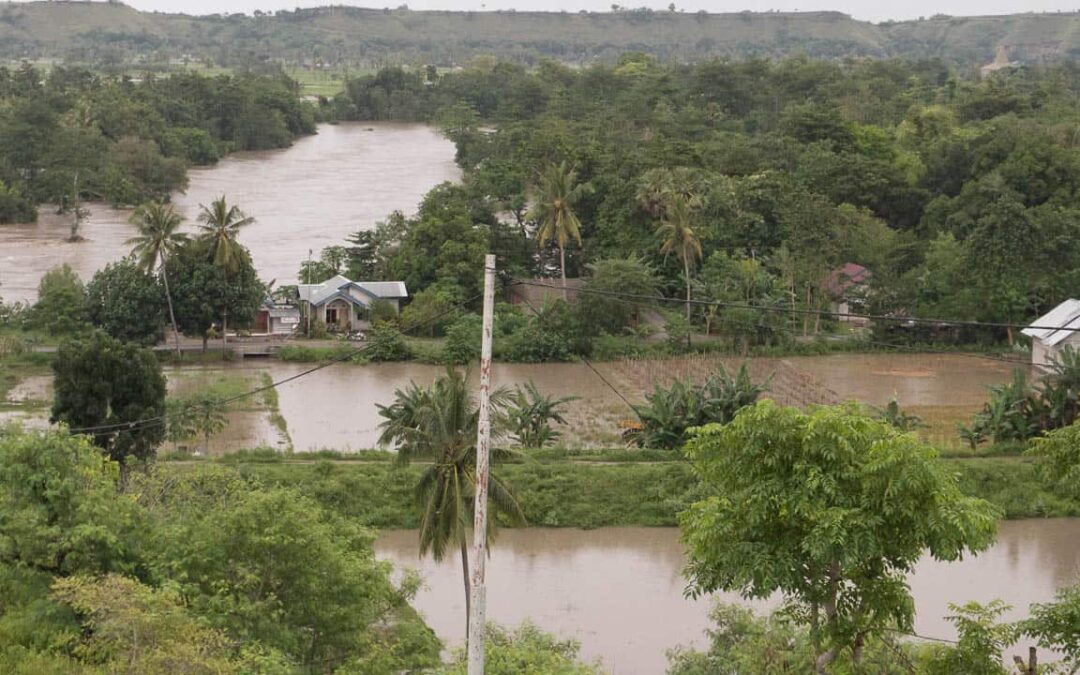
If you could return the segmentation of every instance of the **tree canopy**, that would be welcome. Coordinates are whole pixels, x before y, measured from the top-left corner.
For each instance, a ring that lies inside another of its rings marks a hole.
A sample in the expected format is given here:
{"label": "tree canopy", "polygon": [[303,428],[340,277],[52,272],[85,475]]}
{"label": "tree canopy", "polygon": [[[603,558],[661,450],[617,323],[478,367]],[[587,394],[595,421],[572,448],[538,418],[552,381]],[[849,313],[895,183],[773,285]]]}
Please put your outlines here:
{"label": "tree canopy", "polygon": [[914,437],[848,408],[820,408],[808,413],[763,401],[738,413],[730,424],[705,426],[687,446],[687,453],[709,493],[679,518],[689,557],[687,570],[694,595],[723,589],[762,599],[778,591],[807,618],[811,628],[818,673],[845,651],[857,659],[866,639],[892,628],[911,631],[914,609],[905,577],[924,554],[946,561],[986,549],[993,541],[999,512],[987,502],[963,495],[952,475],[937,462],[934,451]]}

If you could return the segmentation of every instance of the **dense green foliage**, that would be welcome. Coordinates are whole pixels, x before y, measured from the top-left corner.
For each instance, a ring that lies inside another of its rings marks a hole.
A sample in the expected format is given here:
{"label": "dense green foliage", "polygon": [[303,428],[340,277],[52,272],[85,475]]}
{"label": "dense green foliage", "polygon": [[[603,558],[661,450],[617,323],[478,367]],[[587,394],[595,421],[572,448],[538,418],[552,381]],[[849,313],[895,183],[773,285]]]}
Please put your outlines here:
{"label": "dense green foliage", "polygon": [[1028,384],[1025,372],[1021,368],[1014,371],[1012,381],[991,388],[988,401],[976,415],[970,428],[961,426],[959,430],[960,436],[969,442],[973,450],[982,440],[991,439],[996,443],[1017,441],[1022,442],[1052,430],[1065,428],[1073,424],[1080,412],[1080,352],[1067,345],[1058,354],[1050,356],[1047,373],[1033,386]]}
{"label": "dense green foliage", "polygon": [[[672,459],[669,451],[612,450],[587,454],[558,449],[532,450],[526,459],[500,461],[499,474],[513,492],[530,526],[591,528],[622,525],[677,526],[677,514],[702,496],[701,485],[687,462]],[[223,457],[220,461],[240,468],[244,474],[265,484],[286,486],[317,499],[321,504],[361,523],[376,528],[417,528],[420,520],[412,505],[412,494],[421,467],[395,467],[384,453],[372,453],[372,457],[329,453],[323,459],[340,461],[297,463],[276,451],[261,453],[244,453]],[[943,467],[956,475],[964,493],[991,501],[1008,519],[1080,516],[1080,502],[1066,488],[1043,484],[1033,463],[1009,458],[943,460]],[[161,470],[183,472],[190,467],[165,463]]]}
{"label": "dense green foliage", "polygon": [[86,307],[90,322],[118,340],[149,346],[157,344],[164,335],[166,298],[156,276],[142,269],[130,258],[107,266],[95,273],[86,287]]}
{"label": "dense green foliage", "polygon": [[116,465],[105,460],[87,439],[59,432],[29,433],[8,429],[0,432],[0,662],[6,671],[31,673],[182,672],[247,673],[346,672],[390,673],[437,666],[440,643],[407,604],[417,584],[410,576],[399,586],[391,582],[389,565],[373,559],[373,533],[336,515],[290,489],[261,487],[229,469],[205,466],[186,473],[136,474],[124,494],[117,491]]}
{"label": "dense green foliage", "polygon": [[[416,220],[390,219],[372,244],[383,271],[423,295],[434,282],[450,298],[466,298],[477,289],[482,249],[501,253],[500,267],[515,275],[559,275],[563,248],[549,241],[545,194],[556,188],[569,198],[583,245],[567,234],[566,274],[580,277],[598,260],[640,256],[658,276],[657,288],[672,299],[688,294],[764,309],[690,307],[696,328],[715,328],[743,347],[822,329],[822,318],[797,312],[826,310],[840,290],[826,283],[830,272],[851,261],[871,272],[862,305],[873,311],[940,318],[1022,323],[1074,293],[1080,264],[1080,155],[1069,133],[1079,124],[1080,70],[1070,64],[1006,70],[975,82],[936,61],[819,62],[806,59],[666,65],[630,53],[617,65],[570,69],[549,62],[531,71],[505,63],[489,63],[433,77],[391,70],[351,83],[345,95],[357,117],[432,120],[456,143],[464,186],[433,190]],[[1010,330],[877,323],[879,341],[1013,340]],[[376,89],[396,105],[378,114],[366,112],[362,99]],[[498,234],[493,211],[513,216]],[[447,222],[432,239],[432,214]],[[539,245],[540,257],[522,254]]]}
{"label": "dense green foliage", "polygon": [[9,319],[22,319],[27,328],[55,335],[68,335],[87,329],[87,299],[85,286],[71,267],[66,264],[46,271],[39,283],[37,302],[23,314],[13,313]]}
{"label": "dense green foliage", "polygon": [[94,443],[125,470],[136,460],[145,460],[151,457],[165,435],[164,425],[159,423],[141,423],[146,420],[159,421],[165,410],[166,380],[153,352],[130,343],[123,343],[98,330],[83,337],[69,340],[61,344],[53,363],[55,397],[49,421],[62,423],[73,429],[88,429]]}
{"label": "dense green foliage", "polygon": [[858,664],[867,639],[884,635],[890,628],[911,631],[915,608],[905,578],[925,553],[939,560],[954,560],[985,549],[993,542],[998,511],[987,502],[963,495],[954,476],[942,468],[933,450],[915,439],[852,409],[823,407],[807,414],[766,400],[739,412],[730,424],[704,426],[686,450],[708,493],[679,516],[689,560],[687,569],[692,591],[698,595],[722,589],[761,599],[780,591],[790,605],[808,618],[815,672],[822,673],[844,653]]}
{"label": "dense green foliage", "polygon": [[254,320],[256,312],[266,299],[267,289],[259,279],[245,250],[237,245],[238,256],[232,269],[215,264],[213,258],[216,250],[199,239],[178,248],[165,262],[164,269],[169,278],[177,323],[185,334],[202,337],[205,346],[210,328],[216,324],[220,326],[227,316],[229,325],[235,328],[249,326]]}
{"label": "dense green foliage", "polygon": [[[835,662],[830,672],[844,673],[869,671],[886,675],[954,675],[960,673],[984,675],[1006,675],[1015,671],[1002,665],[1012,656],[1010,647],[1023,635],[1032,636],[1041,648],[1064,651],[1066,659],[1053,665],[1044,672],[1067,672],[1074,665],[1079,587],[1075,586],[1060,592],[1054,602],[1031,607],[1031,618],[1015,623],[1002,623],[999,618],[1009,608],[998,600],[984,605],[975,602],[950,606],[952,614],[946,617],[956,628],[958,639],[955,643],[913,641],[900,635],[887,633],[867,639],[857,664],[844,654]],[[740,606],[717,603],[712,612],[713,627],[708,630],[709,644],[707,651],[679,648],[669,652],[669,675],[715,675],[732,672],[748,675],[765,675],[778,672],[809,672],[813,669],[814,649],[811,631],[792,614],[781,611],[762,618]]]}
{"label": "dense green foliage", "polygon": [[641,428],[633,433],[634,440],[640,447],[668,449],[681,448],[687,440],[689,430],[709,424],[725,424],[731,421],[739,410],[754,403],[768,388],[771,379],[761,383],[753,383],[745,361],[736,374],[732,376],[722,364],[717,372],[708,376],[700,386],[689,380],[675,380],[667,389],[655,382],[653,392],[646,394],[647,405],[637,406],[635,410],[640,420]]}
{"label": "dense green foliage", "polygon": [[55,67],[46,74],[28,65],[14,70],[0,66],[0,223],[35,219],[35,205],[50,202],[67,211],[75,208],[77,199],[103,199],[115,205],[136,205],[152,199],[167,200],[171,191],[186,187],[186,166],[211,163],[233,150],[274,148],[288,146],[296,135],[314,133],[314,110],[299,101],[296,85],[286,77],[245,75],[209,78],[191,74],[144,78],[110,77],[75,68]]}

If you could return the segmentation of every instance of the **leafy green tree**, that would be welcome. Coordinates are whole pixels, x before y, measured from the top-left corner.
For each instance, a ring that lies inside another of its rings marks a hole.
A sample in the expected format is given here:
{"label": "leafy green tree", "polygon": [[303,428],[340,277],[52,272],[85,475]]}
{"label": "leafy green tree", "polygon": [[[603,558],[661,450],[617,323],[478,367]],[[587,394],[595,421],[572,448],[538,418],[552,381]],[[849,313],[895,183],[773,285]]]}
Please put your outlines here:
{"label": "leafy green tree", "polygon": [[139,204],[149,201],[162,201],[169,198],[170,193],[187,188],[186,164],[183,159],[163,156],[156,142],[132,136],[123,136],[109,147],[109,167],[105,170],[103,178],[105,193],[115,206]]}
{"label": "leafy green tree", "polygon": [[0,224],[26,222],[31,222],[35,220],[37,215],[36,208],[31,199],[25,195],[18,185],[9,185],[0,179]]}
{"label": "leafy green tree", "polygon": [[1007,675],[1008,671],[1002,664],[1003,651],[1019,637],[1017,626],[999,623],[998,618],[1010,608],[1000,601],[996,600],[985,606],[975,602],[958,605],[950,603],[949,608],[955,613],[947,618],[956,626],[959,638],[955,646],[937,646],[929,651],[930,656],[922,656],[925,661],[924,671],[930,675],[947,675],[953,673],[978,673],[982,675]]}
{"label": "leafy green tree", "polygon": [[69,610],[49,597],[50,586],[56,578],[74,574],[101,574],[113,571],[126,572],[135,569],[138,536],[142,524],[131,502],[118,496],[116,465],[106,460],[88,439],[55,430],[29,432],[11,427],[0,429],[0,604],[0,671],[30,675],[41,673],[101,673],[93,665],[84,665],[59,652],[58,645],[68,644],[80,628]]}
{"label": "leafy green tree", "polygon": [[524,448],[541,448],[559,438],[560,434],[551,427],[552,423],[566,424],[566,420],[561,409],[580,397],[572,396],[556,398],[543,395],[531,379],[522,387],[518,387],[508,401],[506,412],[506,421],[513,440]]}
{"label": "leafy green tree", "polygon": [[[251,265],[249,252],[237,241],[241,229],[255,223],[254,218],[248,217],[235,205],[229,206],[223,195],[208,206],[202,205],[199,217],[199,237],[204,245],[208,247],[213,264],[223,270],[227,284],[232,275],[238,272],[245,266]],[[227,302],[222,302],[222,345],[224,349],[227,344],[229,306]]]}
{"label": "leafy green tree", "polygon": [[508,354],[511,360],[525,362],[568,361],[579,355],[587,355],[591,347],[591,341],[580,314],[562,300],[550,300],[534,314],[530,317],[522,328],[511,336]]}
{"label": "leafy green tree", "polygon": [[183,398],[170,398],[167,402],[167,417],[166,434],[169,440],[175,443],[195,438],[202,437],[202,453],[208,453],[210,437],[224,430],[228,426],[229,418],[222,398],[212,393],[197,393]]}
{"label": "leafy green tree", "polygon": [[[255,488],[234,472],[212,470],[169,480],[169,489],[153,488],[161,478],[150,477],[139,493],[155,527],[150,566],[152,577],[176,585],[187,607],[237,642],[256,642],[283,654],[303,670],[332,670],[370,652],[382,641],[395,644],[399,628],[417,621],[406,604],[413,589],[399,588],[390,581],[390,567],[374,558],[372,531],[334,515],[306,496],[285,488]],[[414,643],[415,652],[403,655],[387,672],[431,667],[437,660],[439,644],[427,630],[425,639]]]}
{"label": "leafy green tree", "polygon": [[482,319],[476,314],[465,314],[454,321],[446,330],[446,336],[443,346],[443,357],[447,363],[458,365],[464,365],[479,359],[481,352]]}
{"label": "leafy green tree", "polygon": [[417,292],[401,313],[401,325],[412,330],[416,334],[424,335],[431,337],[442,335],[457,317],[453,307],[460,301],[452,289],[442,284],[437,284]]}
{"label": "leafy green tree", "polygon": [[579,183],[577,170],[564,161],[558,164],[549,164],[540,174],[536,188],[535,204],[529,218],[537,223],[538,229],[536,233],[538,244],[542,247],[554,240],[560,251],[560,271],[562,279],[563,299],[567,300],[565,248],[572,239],[580,246],[582,242],[580,221],[575,211],[575,207],[582,198],[592,192],[592,186],[587,183]]}
{"label": "leafy green tree", "polygon": [[68,335],[85,329],[87,320],[87,303],[85,286],[69,265],[65,264],[51,269],[43,275],[38,287],[38,299],[28,312],[26,322],[29,328],[60,335]]}
{"label": "leafy green tree", "polygon": [[172,325],[177,356],[180,356],[179,329],[177,324],[169,282],[166,260],[188,237],[178,231],[183,219],[170,205],[159,202],[152,202],[139,206],[132,215],[131,222],[137,227],[139,234],[124,243],[133,246],[132,252],[141,268],[149,273],[160,267],[169,313],[170,321]]}
{"label": "leafy green tree", "polygon": [[120,465],[123,479],[134,460],[148,460],[165,437],[165,428],[161,421],[165,411],[165,378],[152,351],[127,343],[122,343],[100,331],[95,331],[89,335],[62,343],[52,364],[55,394],[49,421],[63,423],[74,429],[85,429],[95,444]]}
{"label": "leafy green tree", "polygon": [[490,204],[472,198],[463,186],[444,183],[434,188],[422,199],[417,217],[406,219],[398,212],[378,227],[375,235],[379,243],[380,272],[386,278],[402,280],[414,294],[435,285],[445,290],[458,300],[462,300],[480,292],[482,288],[484,255],[491,250],[493,238],[500,229]]}
{"label": "leafy green tree", "polygon": [[1036,459],[1044,479],[1062,487],[1068,491],[1080,496],[1080,424],[1073,425],[1049,432],[1045,436],[1032,439],[1026,453]]}
{"label": "leafy green tree", "polygon": [[[83,436],[73,436],[57,431],[17,431],[0,434],[0,545],[3,563],[0,567],[19,567],[54,575],[65,575],[83,572],[90,574],[129,570],[133,564],[131,538],[137,521],[129,503],[116,497],[116,468]],[[3,574],[3,582],[13,581],[13,576]]]}
{"label": "leafy green tree", "polygon": [[682,264],[683,268],[686,292],[686,319],[689,324],[691,317],[691,271],[703,255],[700,239],[693,226],[693,205],[689,199],[677,198],[668,203],[664,217],[657,226],[657,233],[661,240],[661,252],[666,256],[673,252]]}
{"label": "leafy green tree", "polygon": [[658,297],[658,282],[651,268],[643,261],[631,258],[603,259],[589,265],[591,274],[587,281],[584,292],[580,293],[577,299],[577,309],[581,316],[588,318],[584,325],[594,334],[600,333],[619,334],[634,322],[642,319],[642,312],[647,310],[653,303],[648,300],[628,300],[611,294],[629,294],[651,297]]}
{"label": "leafy green tree", "polygon": [[95,273],[86,287],[88,317],[90,322],[116,339],[145,346],[154,346],[164,337],[163,311],[166,299],[157,278],[140,267],[131,258],[113,263]]}
{"label": "leafy green tree", "polygon": [[691,593],[698,594],[721,590],[737,591],[748,597],[766,597],[780,591],[809,623],[817,672],[823,672],[844,652],[857,663],[867,640],[892,628],[911,631],[914,609],[905,579],[924,553],[943,561],[986,549],[993,541],[998,511],[987,502],[964,496],[954,477],[937,462],[935,452],[913,437],[845,408],[820,408],[808,414],[765,401],[741,411],[730,424],[706,426],[687,446],[687,454],[711,494],[681,514],[680,523],[688,552]]}
{"label": "leafy green tree", "polygon": [[[421,388],[414,383],[405,389],[395,391],[395,401],[389,406],[377,406],[383,421],[379,441],[383,445],[396,445],[398,461],[404,465],[416,459],[426,459],[432,462],[423,469],[414,491],[417,506],[421,513],[419,538],[421,556],[430,553],[436,561],[441,561],[449,550],[456,547],[460,550],[466,601],[466,634],[468,634],[469,594],[468,536],[472,528],[476,474],[476,445],[479,411],[472,397],[466,374],[448,367],[445,375],[438,377],[429,388]],[[489,476],[489,498],[493,512],[512,522],[523,523],[524,517],[509,487],[492,472]],[[497,390],[491,394],[492,405],[498,411],[504,407],[506,391]],[[497,518],[488,518],[489,536],[493,539]],[[494,448],[491,455],[497,459],[502,453]]]}
{"label": "leafy green tree", "polygon": [[173,292],[177,321],[182,331],[190,335],[201,335],[205,352],[209,330],[219,318],[229,315],[237,326],[250,325],[266,297],[266,290],[249,261],[245,259],[233,273],[227,274],[225,270],[213,263],[202,243],[194,241],[180,247],[166,261],[167,273],[173,285]]}
{"label": "leafy green tree", "polygon": [[253,671],[283,674],[290,672],[290,664],[279,654],[268,652],[256,643],[247,643],[242,654],[237,654],[233,644],[222,631],[209,627],[185,609],[183,598],[173,589],[154,589],[125,576],[112,574],[101,577],[75,576],[58,580],[53,586],[53,597],[68,606],[82,618],[85,628],[81,640],[74,645],[73,652],[87,661],[101,663],[111,672],[200,672],[238,675]]}
{"label": "leafy green tree", "polygon": [[1073,585],[1059,590],[1052,602],[1035,604],[1031,607],[1030,616],[1027,620],[1020,622],[1019,627],[1023,634],[1034,637],[1040,646],[1063,656],[1063,667],[1074,673],[1080,665],[1080,631],[1076,630],[1080,622],[1080,585]]}

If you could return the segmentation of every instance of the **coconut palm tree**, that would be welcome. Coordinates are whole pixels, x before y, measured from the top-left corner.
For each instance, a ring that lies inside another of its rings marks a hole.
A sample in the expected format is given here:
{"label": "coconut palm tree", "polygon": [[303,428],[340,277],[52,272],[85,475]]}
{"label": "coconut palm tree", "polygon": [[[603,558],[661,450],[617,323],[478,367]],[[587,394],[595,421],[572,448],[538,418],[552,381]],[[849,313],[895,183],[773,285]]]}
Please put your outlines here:
{"label": "coconut palm tree", "polygon": [[691,317],[691,270],[702,257],[702,247],[698,236],[692,227],[693,213],[693,201],[685,198],[676,198],[671,200],[667,206],[664,219],[658,223],[657,232],[661,240],[661,251],[665,256],[674,253],[683,264],[686,287],[686,317],[688,324]]}
{"label": "coconut palm tree", "polygon": [[[449,550],[456,547],[460,550],[466,601],[466,618],[470,610],[469,587],[468,538],[474,515],[476,445],[479,411],[469,391],[466,373],[448,367],[445,375],[438,377],[429,388],[422,388],[413,383],[404,390],[396,390],[394,402],[388,406],[378,406],[380,415],[386,420],[381,424],[380,444],[397,446],[397,460],[404,464],[419,458],[430,460],[413,490],[421,516],[419,539],[421,556],[429,552],[436,561],[441,561]],[[489,477],[489,498],[495,510],[503,514],[512,522],[523,523],[525,517],[507,486],[492,473]],[[491,394],[492,407],[498,412],[505,406],[507,391],[500,388]],[[495,518],[488,519],[489,539],[494,533]],[[508,452],[492,449],[493,458],[508,456]]]}
{"label": "coconut palm tree", "polygon": [[156,267],[160,267],[166,295],[170,319],[172,325],[177,356],[180,356],[179,333],[174,311],[166,265],[166,258],[181,244],[187,240],[187,236],[178,231],[183,218],[169,205],[158,202],[151,202],[138,207],[132,215],[131,221],[138,229],[139,235],[128,240],[126,244],[133,245],[132,254],[136,257],[138,265],[147,272],[152,272]]}
{"label": "coconut palm tree", "polygon": [[582,197],[592,192],[592,187],[587,183],[578,183],[578,175],[576,169],[564,161],[558,164],[551,164],[541,172],[536,190],[536,202],[530,214],[530,218],[539,224],[537,234],[538,244],[542,247],[554,239],[560,249],[560,267],[564,301],[567,297],[566,280],[565,248],[571,239],[581,246],[580,222],[573,208]]}
{"label": "coconut palm tree", "polygon": [[[248,254],[245,248],[236,240],[241,229],[255,222],[254,218],[246,216],[236,205],[228,205],[224,195],[207,206],[200,205],[201,211],[198,217],[199,223],[199,238],[208,246],[215,264],[224,271],[226,278],[248,260]],[[227,325],[228,311],[226,305],[223,309],[222,324],[222,336],[223,352],[227,343]]]}

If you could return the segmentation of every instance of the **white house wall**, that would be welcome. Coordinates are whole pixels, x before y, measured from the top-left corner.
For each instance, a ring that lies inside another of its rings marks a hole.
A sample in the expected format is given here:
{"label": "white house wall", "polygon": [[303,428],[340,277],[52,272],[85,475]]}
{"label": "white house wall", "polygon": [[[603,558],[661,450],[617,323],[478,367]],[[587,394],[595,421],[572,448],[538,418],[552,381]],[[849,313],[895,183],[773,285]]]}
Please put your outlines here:
{"label": "white house wall", "polygon": [[1036,338],[1032,342],[1032,364],[1036,367],[1042,370],[1048,370],[1050,365],[1051,358],[1059,355],[1062,349],[1066,346],[1070,346],[1075,350],[1080,350],[1080,332],[1074,331],[1070,336],[1055,345],[1047,345],[1041,340]]}

